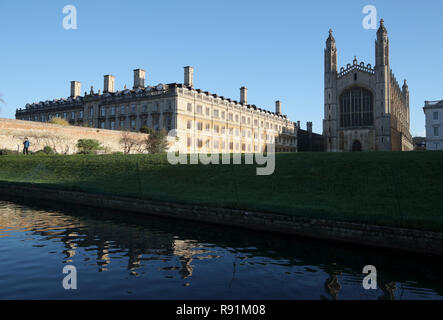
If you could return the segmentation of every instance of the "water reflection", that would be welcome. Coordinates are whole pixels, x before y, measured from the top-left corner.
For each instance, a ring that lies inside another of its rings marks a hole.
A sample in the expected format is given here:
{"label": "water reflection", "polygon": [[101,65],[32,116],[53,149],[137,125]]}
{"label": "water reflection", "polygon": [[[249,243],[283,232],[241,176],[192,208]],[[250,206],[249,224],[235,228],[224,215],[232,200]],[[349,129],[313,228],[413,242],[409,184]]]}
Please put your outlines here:
{"label": "water reflection", "polygon": [[[22,204],[0,201],[0,298],[87,298],[208,299],[443,299],[442,260],[438,258],[369,248],[266,234],[202,224],[135,215],[124,212],[115,212],[78,207],[66,209],[47,204]],[[79,289],[75,293],[61,289],[62,267],[67,264],[75,265],[79,271]],[[362,289],[363,267],[369,264],[376,265],[378,272],[378,290],[370,291]]]}

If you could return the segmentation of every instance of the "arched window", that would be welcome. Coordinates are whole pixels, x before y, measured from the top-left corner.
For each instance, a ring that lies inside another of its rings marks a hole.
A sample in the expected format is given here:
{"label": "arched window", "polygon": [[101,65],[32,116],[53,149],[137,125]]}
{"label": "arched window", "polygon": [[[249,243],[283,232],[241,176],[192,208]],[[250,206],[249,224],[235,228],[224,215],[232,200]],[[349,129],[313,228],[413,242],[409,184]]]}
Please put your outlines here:
{"label": "arched window", "polygon": [[340,97],[340,127],[345,128],[351,127],[372,126],[374,125],[373,107],[373,94],[369,90],[359,87],[354,87],[343,92]]}

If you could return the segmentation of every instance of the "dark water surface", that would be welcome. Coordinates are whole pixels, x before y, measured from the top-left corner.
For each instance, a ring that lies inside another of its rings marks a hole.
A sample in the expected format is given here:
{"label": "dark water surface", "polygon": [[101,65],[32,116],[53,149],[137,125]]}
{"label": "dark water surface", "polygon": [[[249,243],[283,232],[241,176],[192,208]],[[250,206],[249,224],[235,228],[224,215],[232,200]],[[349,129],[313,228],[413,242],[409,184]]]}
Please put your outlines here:
{"label": "dark water surface", "polygon": [[[443,262],[441,258],[384,250],[254,232],[231,228],[117,212],[80,207],[68,208],[46,204],[22,204],[0,200],[0,299],[443,299]],[[378,290],[365,290],[362,285],[363,275],[362,270],[365,265],[375,265],[378,272]],[[67,264],[77,268],[78,290],[64,290],[62,284],[65,275],[62,271]]]}

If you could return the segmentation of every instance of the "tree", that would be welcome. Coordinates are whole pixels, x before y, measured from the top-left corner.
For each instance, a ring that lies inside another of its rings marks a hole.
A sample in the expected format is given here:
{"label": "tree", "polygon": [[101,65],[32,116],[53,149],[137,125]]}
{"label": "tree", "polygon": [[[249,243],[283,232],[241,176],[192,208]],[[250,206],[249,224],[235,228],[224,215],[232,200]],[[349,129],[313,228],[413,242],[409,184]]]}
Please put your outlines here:
{"label": "tree", "polygon": [[166,131],[162,130],[163,131],[153,131],[145,140],[146,149],[149,153],[154,154],[162,153],[166,151],[168,147],[168,145]]}
{"label": "tree", "polygon": [[68,126],[70,125],[68,121],[62,118],[56,117],[51,118],[48,122],[48,123],[60,125],[64,126]]}
{"label": "tree", "polygon": [[100,142],[96,140],[92,139],[79,139],[77,143],[78,153],[81,154],[95,154],[99,151],[104,149],[102,147]]}
{"label": "tree", "polygon": [[143,141],[132,134],[128,131],[123,131],[120,138],[119,142],[123,149],[124,154],[130,154],[132,150],[136,149],[136,151],[140,152],[140,146],[144,145],[143,144]]}

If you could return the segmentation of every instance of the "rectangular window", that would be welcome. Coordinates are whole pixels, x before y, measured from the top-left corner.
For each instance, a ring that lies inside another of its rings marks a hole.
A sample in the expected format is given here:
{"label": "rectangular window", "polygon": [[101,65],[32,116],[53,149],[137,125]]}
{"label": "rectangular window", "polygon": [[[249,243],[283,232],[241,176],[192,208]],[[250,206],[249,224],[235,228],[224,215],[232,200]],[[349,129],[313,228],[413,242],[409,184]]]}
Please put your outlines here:
{"label": "rectangular window", "polygon": [[192,120],[188,120],[187,123],[187,129],[192,129]]}
{"label": "rectangular window", "polygon": [[202,131],[202,128],[203,126],[201,122],[197,122],[197,130]]}
{"label": "rectangular window", "polygon": [[84,118],[83,117],[83,111],[80,111],[79,116],[80,119]]}
{"label": "rectangular window", "polygon": [[187,110],[188,112],[192,112],[192,105],[193,104],[189,103],[187,105]]}
{"label": "rectangular window", "polygon": [[210,114],[210,108],[206,108],[206,116],[209,116]]}
{"label": "rectangular window", "polygon": [[435,137],[439,137],[439,127],[434,127],[434,135]]}
{"label": "rectangular window", "polygon": [[112,107],[111,108],[111,115],[114,116],[115,116],[116,112],[116,107],[114,106]]}
{"label": "rectangular window", "polygon": [[71,120],[75,120],[75,112],[71,112]]}
{"label": "rectangular window", "polygon": [[136,113],[136,106],[134,103],[131,107],[131,111],[132,113]]}
{"label": "rectangular window", "polygon": [[438,118],[438,112],[433,112],[433,120],[438,120],[439,116]]}
{"label": "rectangular window", "polygon": [[221,118],[224,119],[225,119],[225,113],[223,110],[221,113]]}
{"label": "rectangular window", "polygon": [[192,143],[192,139],[193,138],[189,137],[187,139],[187,147],[191,147]]}
{"label": "rectangular window", "polygon": [[218,110],[214,110],[214,117],[217,118],[219,117],[219,111]]}
{"label": "rectangular window", "polygon": [[210,124],[206,124],[206,131],[209,132],[210,132]]}
{"label": "rectangular window", "polygon": [[197,106],[197,112],[198,114],[202,114],[203,113],[202,110],[202,106]]}

